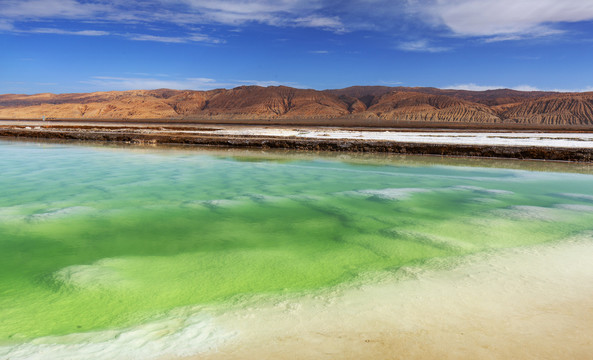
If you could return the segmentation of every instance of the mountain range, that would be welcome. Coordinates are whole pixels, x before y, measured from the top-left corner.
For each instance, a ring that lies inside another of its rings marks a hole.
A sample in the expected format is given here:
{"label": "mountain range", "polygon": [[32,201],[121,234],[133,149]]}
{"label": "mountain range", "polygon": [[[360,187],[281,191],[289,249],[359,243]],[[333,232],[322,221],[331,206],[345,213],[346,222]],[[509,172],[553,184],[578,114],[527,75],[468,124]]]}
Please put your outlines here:
{"label": "mountain range", "polygon": [[242,86],[238,88],[203,91],[162,89],[61,94],[44,93],[32,95],[0,94],[0,118],[46,118],[133,119],[228,119],[237,120],[270,119],[279,121],[293,119],[317,119],[330,121],[334,119],[357,119],[361,121],[443,122],[548,125],[593,125],[593,93],[526,92],[507,89],[480,91],[472,91],[416,87],[357,86],[340,89],[322,91],[278,86],[263,87],[255,86]]}

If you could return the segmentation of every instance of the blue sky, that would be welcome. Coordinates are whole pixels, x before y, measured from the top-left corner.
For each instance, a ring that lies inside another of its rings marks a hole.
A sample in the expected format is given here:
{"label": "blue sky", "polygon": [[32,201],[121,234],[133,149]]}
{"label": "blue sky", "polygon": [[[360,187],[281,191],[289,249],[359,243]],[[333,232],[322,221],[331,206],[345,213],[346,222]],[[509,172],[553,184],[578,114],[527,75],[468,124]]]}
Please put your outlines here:
{"label": "blue sky", "polygon": [[53,93],[165,88],[201,90],[244,85],[282,85],[319,89],[340,88],[355,85],[423,86],[479,90],[504,87],[527,90],[593,91],[593,0],[252,0],[145,0],[0,0],[0,93]]}

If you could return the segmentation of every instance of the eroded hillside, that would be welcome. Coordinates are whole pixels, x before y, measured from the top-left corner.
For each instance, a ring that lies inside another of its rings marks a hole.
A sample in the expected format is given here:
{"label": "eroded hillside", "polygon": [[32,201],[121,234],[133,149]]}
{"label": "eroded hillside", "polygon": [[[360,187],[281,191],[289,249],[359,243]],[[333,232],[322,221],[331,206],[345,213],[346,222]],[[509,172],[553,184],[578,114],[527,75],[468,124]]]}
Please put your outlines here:
{"label": "eroded hillside", "polygon": [[434,88],[422,88],[357,86],[343,89],[321,91],[280,86],[274,87],[243,86],[232,89],[219,89],[207,91],[175,90],[164,89],[65,94],[0,95],[0,118],[89,118],[134,119],[160,118],[167,119],[191,118],[234,119],[329,119],[342,118],[371,119],[377,123],[384,120],[411,122],[446,122],[495,123],[564,125],[593,125],[593,93],[571,93],[525,92],[505,89],[484,91],[443,90]]}

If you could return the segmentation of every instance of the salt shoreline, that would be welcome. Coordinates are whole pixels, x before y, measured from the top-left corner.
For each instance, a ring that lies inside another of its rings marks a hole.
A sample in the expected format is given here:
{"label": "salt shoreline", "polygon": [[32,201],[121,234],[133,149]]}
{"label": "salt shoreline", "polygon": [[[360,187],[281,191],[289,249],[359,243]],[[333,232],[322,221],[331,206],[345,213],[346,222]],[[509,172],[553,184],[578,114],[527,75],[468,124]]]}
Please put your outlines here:
{"label": "salt shoreline", "polygon": [[11,359],[42,359],[53,356],[75,359],[117,359],[140,358],[166,360],[268,359],[548,359],[590,359],[593,353],[593,278],[593,233],[589,232],[556,243],[513,248],[449,259],[432,259],[427,267],[407,266],[393,273],[380,272],[364,275],[353,282],[299,296],[282,296],[254,298],[230,307],[207,306],[176,310],[164,318],[129,329],[75,334],[59,337],[41,338],[3,353]]}
{"label": "salt shoreline", "polygon": [[588,359],[593,355],[593,344],[590,340],[593,335],[593,266],[590,262],[593,252],[593,239],[590,233],[586,238],[554,244],[504,250],[495,254],[470,256],[458,267],[442,271],[413,273],[418,269],[408,268],[409,278],[398,282],[390,281],[351,288],[332,296],[313,296],[223,314],[217,321],[223,328],[236,330],[239,336],[221,346],[217,351],[189,357],[165,358],[186,360],[209,359],[475,359],[557,359],[561,358]]}
{"label": "salt shoreline", "polygon": [[107,126],[41,127],[6,126],[0,127],[0,137],[117,142],[145,145],[172,144],[199,146],[276,149],[289,149],[315,151],[366,152],[380,152],[402,154],[528,159],[559,161],[593,162],[593,134],[589,133],[493,132],[428,131],[424,132],[396,131],[397,129],[387,131],[340,129],[341,128],[281,127],[224,125],[196,126],[182,129],[159,127],[150,127],[147,123],[146,127],[111,127]]}

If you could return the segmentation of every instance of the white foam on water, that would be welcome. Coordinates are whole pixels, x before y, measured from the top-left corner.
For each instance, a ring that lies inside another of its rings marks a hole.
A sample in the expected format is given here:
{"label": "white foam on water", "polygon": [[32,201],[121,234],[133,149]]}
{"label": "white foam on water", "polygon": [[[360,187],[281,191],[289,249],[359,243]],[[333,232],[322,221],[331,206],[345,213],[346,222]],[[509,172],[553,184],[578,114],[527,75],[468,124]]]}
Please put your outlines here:
{"label": "white foam on water", "polygon": [[459,185],[457,186],[453,186],[452,189],[459,190],[465,190],[475,192],[480,194],[495,195],[509,195],[514,194],[514,192],[505,190],[493,189],[488,189],[480,187],[474,186]]}
{"label": "white foam on water", "polygon": [[314,195],[308,195],[302,194],[304,195],[289,195],[285,198],[297,201],[314,202],[322,201],[326,198],[324,196]]}
{"label": "white foam on water", "polygon": [[109,258],[100,260],[90,265],[74,265],[63,268],[53,273],[52,280],[65,287],[89,289],[94,288],[96,289],[101,288],[129,288],[134,285],[131,280],[125,277],[119,269],[125,268],[126,260]]}
{"label": "white foam on water", "polygon": [[26,217],[26,220],[30,222],[39,222],[46,221],[54,219],[60,219],[68,217],[73,215],[77,215],[92,212],[94,209],[90,207],[82,206],[72,206],[74,207],[69,207],[57,209],[54,209],[44,212],[30,215]]}
{"label": "white foam on water", "polygon": [[286,197],[275,196],[262,194],[252,193],[248,193],[250,194],[244,194],[241,198],[249,199],[250,200],[257,203],[275,203],[280,202],[287,199],[286,198]]}
{"label": "white foam on water", "polygon": [[25,219],[21,212],[21,207],[19,206],[13,206],[9,207],[0,207],[0,221],[12,221]]}
{"label": "white foam on water", "polygon": [[442,249],[470,250],[475,248],[475,245],[454,238],[410,230],[404,230],[396,228],[384,231],[389,235],[397,238],[401,238],[403,237],[408,238],[416,242]]}
{"label": "white foam on water", "polygon": [[[96,210],[94,208],[86,206],[56,207],[51,207],[55,203],[48,204],[44,204],[45,209],[49,209],[39,212],[37,203],[30,203],[32,204],[27,204],[5,207],[0,207],[0,221],[25,221],[31,223],[39,223],[56,219],[63,219],[74,215],[87,214]],[[31,212],[37,212],[32,214]]]}
{"label": "white foam on water", "polygon": [[224,208],[228,208],[237,206],[245,203],[239,200],[227,199],[213,199],[211,200],[199,200],[187,201],[183,203],[183,206],[192,207],[203,207],[211,209]]}
{"label": "white foam on water", "polygon": [[121,330],[109,330],[39,338],[27,343],[17,345],[0,347],[0,358],[10,360],[38,360],[57,359],[80,360],[111,360],[154,359],[166,357],[181,357],[214,351],[225,342],[232,338],[235,334],[218,326],[213,318],[207,315],[198,313],[193,315],[177,316]]}
{"label": "white foam on water", "polygon": [[343,195],[360,196],[365,196],[378,198],[386,200],[403,200],[408,198],[416,193],[424,193],[429,192],[432,190],[423,188],[387,188],[385,189],[372,189],[364,190],[350,191],[339,193]]}
{"label": "white foam on water", "polygon": [[492,210],[494,211],[490,212],[499,217],[514,220],[519,220],[523,221],[525,220],[548,221],[546,222],[560,221],[564,220],[568,215],[561,209],[536,206],[518,205],[503,209]]}
{"label": "white foam on water", "polygon": [[[533,174],[528,171],[516,170],[509,170],[506,177],[492,177],[477,175],[452,175],[430,174],[424,174],[398,171],[396,172],[381,171],[377,170],[375,171],[366,169],[361,170],[339,167],[324,166],[323,171],[330,171],[352,173],[365,174],[366,176],[373,175],[381,175],[401,178],[402,177],[408,177],[416,179],[420,178],[441,179],[452,179],[478,181],[490,181],[495,180],[498,182],[522,182],[533,179],[541,180],[546,178],[546,174],[542,173]],[[283,164],[284,167],[299,168],[304,169],[319,170],[319,167],[313,166],[287,164]],[[482,168],[481,167],[480,172],[487,172],[488,169]],[[565,174],[565,176],[577,176],[573,174]],[[474,168],[466,167],[467,170],[475,170]],[[465,169],[461,166],[455,166],[459,169]],[[549,174],[548,177],[553,178],[554,174]]]}
{"label": "white foam on water", "polygon": [[556,208],[573,211],[580,212],[593,212],[593,206],[586,205],[572,204],[558,204],[554,206]]}
{"label": "white foam on water", "polygon": [[501,204],[502,202],[502,201],[497,199],[491,198],[472,198],[471,200],[472,202],[488,204]]}
{"label": "white foam on water", "polygon": [[245,203],[245,201],[249,201],[257,203],[268,204],[279,203],[288,200],[318,201],[324,198],[320,196],[308,195],[295,195],[279,196],[254,193],[246,193],[231,199],[198,200],[186,201],[182,203],[183,206],[194,207],[206,207],[210,208],[223,207],[230,207],[240,205]]}
{"label": "white foam on water", "polygon": [[560,193],[556,195],[573,199],[589,201],[593,201],[593,196],[591,195],[580,194],[574,193]]}

